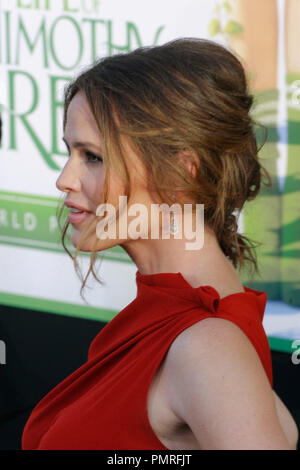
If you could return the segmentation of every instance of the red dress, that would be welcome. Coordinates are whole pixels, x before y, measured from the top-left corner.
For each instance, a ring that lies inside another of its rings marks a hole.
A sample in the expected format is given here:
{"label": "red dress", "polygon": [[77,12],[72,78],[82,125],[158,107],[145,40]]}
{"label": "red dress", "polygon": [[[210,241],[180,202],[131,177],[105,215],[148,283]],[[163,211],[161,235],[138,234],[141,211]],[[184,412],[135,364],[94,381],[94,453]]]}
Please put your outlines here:
{"label": "red dress", "polygon": [[135,299],[121,311],[99,332],[90,345],[87,362],[58,385],[39,402],[32,412],[24,428],[22,439],[22,449],[63,449],[70,450],[89,449],[93,450],[103,449],[110,450],[133,449],[168,450],[160,441],[152,429],[147,414],[147,393],[155,373],[175,338],[185,329],[203,319],[214,316],[227,319],[238,325],[247,336],[257,351],[272,388],[273,384],[271,351],[262,323],[267,298],[267,294],[244,286],[245,292],[232,294],[222,299],[214,288],[206,285],[194,288],[185,280],[181,273],[161,273],[144,275],[136,271],[137,294]]}

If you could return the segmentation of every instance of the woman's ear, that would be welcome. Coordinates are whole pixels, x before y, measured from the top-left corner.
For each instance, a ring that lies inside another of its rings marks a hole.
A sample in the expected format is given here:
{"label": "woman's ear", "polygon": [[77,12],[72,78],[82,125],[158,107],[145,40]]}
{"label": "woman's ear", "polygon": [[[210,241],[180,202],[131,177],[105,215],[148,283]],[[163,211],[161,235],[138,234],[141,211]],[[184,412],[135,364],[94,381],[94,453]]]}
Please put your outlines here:
{"label": "woman's ear", "polygon": [[193,178],[195,178],[196,177],[199,165],[199,159],[196,153],[192,151],[188,150],[184,150],[179,152],[178,152],[177,156],[182,162],[186,167]]}

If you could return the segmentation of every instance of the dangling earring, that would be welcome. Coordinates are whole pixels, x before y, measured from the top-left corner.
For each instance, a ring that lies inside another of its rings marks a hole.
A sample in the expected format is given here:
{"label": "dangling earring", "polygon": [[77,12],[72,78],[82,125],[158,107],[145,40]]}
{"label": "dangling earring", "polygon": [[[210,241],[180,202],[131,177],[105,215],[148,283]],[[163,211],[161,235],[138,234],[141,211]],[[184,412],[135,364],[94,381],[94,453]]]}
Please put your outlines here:
{"label": "dangling earring", "polygon": [[[169,230],[171,234],[176,234],[178,231],[178,225],[177,220],[175,216],[174,211],[172,211],[171,214],[170,224],[170,228]],[[171,197],[174,201],[176,197],[174,193],[171,196]]]}
{"label": "dangling earring", "polygon": [[172,234],[176,234],[178,231],[178,226],[176,218],[173,211],[172,211],[171,215],[170,224],[170,233]]}

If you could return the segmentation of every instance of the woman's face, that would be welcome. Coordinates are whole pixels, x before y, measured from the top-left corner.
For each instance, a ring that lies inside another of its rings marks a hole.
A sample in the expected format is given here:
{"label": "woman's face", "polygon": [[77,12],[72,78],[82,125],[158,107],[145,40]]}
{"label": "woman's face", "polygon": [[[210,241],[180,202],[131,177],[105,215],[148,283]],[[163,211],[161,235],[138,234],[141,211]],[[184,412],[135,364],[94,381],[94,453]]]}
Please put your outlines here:
{"label": "woman's face", "polygon": [[[58,189],[67,193],[65,204],[70,208],[69,220],[73,227],[72,240],[73,245],[77,246],[80,236],[90,223],[98,207],[103,201],[104,196],[103,192],[104,188],[105,169],[102,160],[102,142],[100,133],[93,115],[84,94],[80,91],[74,97],[69,104],[64,135],[64,140],[68,148],[69,158],[56,183]],[[123,140],[126,157],[126,161],[129,165],[134,193],[131,203],[138,202],[148,205],[150,201],[145,184],[147,178],[137,156],[127,141]],[[126,239],[110,238],[100,240],[95,230],[80,247],[81,251],[103,250],[126,243]],[[118,209],[119,205],[119,195],[125,194],[122,181],[112,169],[109,177],[108,202]],[[98,245],[94,248],[95,238]],[[119,234],[117,222],[116,234]]]}

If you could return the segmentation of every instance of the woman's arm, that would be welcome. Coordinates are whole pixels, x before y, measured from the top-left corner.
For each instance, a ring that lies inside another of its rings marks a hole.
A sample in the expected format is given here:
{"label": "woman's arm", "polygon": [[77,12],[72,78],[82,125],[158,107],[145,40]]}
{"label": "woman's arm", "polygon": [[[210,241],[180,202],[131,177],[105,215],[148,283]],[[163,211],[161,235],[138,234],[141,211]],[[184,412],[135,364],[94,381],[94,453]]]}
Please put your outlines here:
{"label": "woman's arm", "polygon": [[272,389],[255,348],[240,328],[229,320],[218,318],[207,318],[184,330],[175,340],[170,348],[167,361],[167,386],[169,402],[174,413],[189,426],[198,442],[201,449],[245,449],[292,450],[278,418]]}
{"label": "woman's arm", "polygon": [[290,445],[293,450],[296,450],[298,442],[299,436],[299,431],[296,423],[293,417],[285,405],[275,391],[273,389],[273,396],[275,404],[277,415],[282,428]]}

